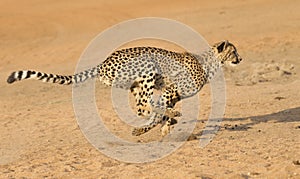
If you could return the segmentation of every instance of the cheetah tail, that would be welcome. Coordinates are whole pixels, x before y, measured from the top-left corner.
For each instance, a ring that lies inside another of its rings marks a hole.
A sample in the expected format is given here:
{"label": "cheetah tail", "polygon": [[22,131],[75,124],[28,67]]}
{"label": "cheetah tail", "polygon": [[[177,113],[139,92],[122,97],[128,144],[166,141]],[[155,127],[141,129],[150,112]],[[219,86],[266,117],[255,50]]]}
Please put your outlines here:
{"label": "cheetah tail", "polygon": [[18,81],[26,79],[33,79],[40,80],[44,82],[61,84],[62,85],[70,85],[74,83],[79,83],[83,82],[88,79],[97,76],[97,70],[93,68],[94,69],[87,70],[74,75],[65,76],[61,75],[49,74],[41,72],[30,70],[16,71],[11,73],[6,82],[10,84],[15,82]]}

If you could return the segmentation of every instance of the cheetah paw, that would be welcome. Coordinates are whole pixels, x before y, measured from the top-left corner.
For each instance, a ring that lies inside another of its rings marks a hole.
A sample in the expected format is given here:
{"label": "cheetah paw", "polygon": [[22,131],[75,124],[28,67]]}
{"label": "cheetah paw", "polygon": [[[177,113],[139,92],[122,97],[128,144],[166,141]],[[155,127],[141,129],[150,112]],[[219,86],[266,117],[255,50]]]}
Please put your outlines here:
{"label": "cheetah paw", "polygon": [[183,116],[182,115],[180,112],[173,109],[167,109],[165,113],[165,115],[171,118]]}

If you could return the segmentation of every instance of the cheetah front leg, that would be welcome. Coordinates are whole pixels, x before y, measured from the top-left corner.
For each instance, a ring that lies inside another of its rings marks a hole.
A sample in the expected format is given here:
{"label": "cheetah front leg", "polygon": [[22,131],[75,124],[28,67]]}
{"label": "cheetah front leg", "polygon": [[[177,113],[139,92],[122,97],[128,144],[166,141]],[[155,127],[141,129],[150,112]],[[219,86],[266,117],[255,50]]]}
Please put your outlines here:
{"label": "cheetah front leg", "polygon": [[176,119],[167,117],[164,121],[160,130],[161,132],[162,137],[163,137],[170,133],[171,129],[171,126],[177,123],[177,120]]}
{"label": "cheetah front leg", "polygon": [[160,106],[165,107],[166,111],[167,117],[164,121],[163,125],[162,123],[161,132],[162,136],[164,136],[170,133],[171,128],[171,124],[172,125],[177,123],[177,120],[173,118],[181,116],[181,113],[175,110],[174,111],[174,107],[179,100],[180,102],[180,96],[178,92],[178,88],[177,88],[176,84],[171,84],[166,87],[163,90],[162,96],[158,102]]}

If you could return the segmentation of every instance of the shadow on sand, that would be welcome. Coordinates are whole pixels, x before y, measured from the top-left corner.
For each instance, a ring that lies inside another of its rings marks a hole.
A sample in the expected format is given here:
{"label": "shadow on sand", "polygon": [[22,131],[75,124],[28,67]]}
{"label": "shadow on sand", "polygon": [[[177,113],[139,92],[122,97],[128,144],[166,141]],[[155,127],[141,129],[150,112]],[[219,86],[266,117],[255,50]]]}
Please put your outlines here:
{"label": "shadow on sand", "polygon": [[[225,118],[224,117],[223,122],[228,121],[247,121],[245,120],[249,121],[249,122],[245,124],[241,124],[236,126],[228,127],[225,126],[224,129],[231,130],[236,130],[234,131],[242,130],[246,130],[257,124],[267,122],[272,121],[275,123],[279,123],[296,122],[300,122],[300,107],[295,107],[297,108],[292,108],[281,111],[275,113],[263,115],[256,116],[252,116],[241,118]],[[300,128],[300,123],[298,127]]]}
{"label": "shadow on sand", "polygon": [[[200,137],[204,137],[205,138],[203,135],[204,132],[206,136],[207,135],[212,135],[216,134],[219,130],[221,127],[221,130],[238,131],[246,131],[251,128],[255,125],[261,123],[265,123],[271,121],[275,123],[299,122],[300,122],[300,106],[295,108],[292,108],[281,111],[275,113],[263,115],[256,116],[252,116],[241,118],[226,118],[222,119],[222,123],[224,123],[220,126],[208,126],[211,128],[207,130],[203,129],[200,133],[194,133],[190,139],[191,140],[196,140],[200,138]],[[245,124],[232,125],[230,124],[231,125],[226,124],[226,121],[231,122],[240,122]],[[300,123],[294,127],[300,130]],[[219,121],[221,119],[215,119]],[[201,120],[199,121],[203,121],[205,120]]]}

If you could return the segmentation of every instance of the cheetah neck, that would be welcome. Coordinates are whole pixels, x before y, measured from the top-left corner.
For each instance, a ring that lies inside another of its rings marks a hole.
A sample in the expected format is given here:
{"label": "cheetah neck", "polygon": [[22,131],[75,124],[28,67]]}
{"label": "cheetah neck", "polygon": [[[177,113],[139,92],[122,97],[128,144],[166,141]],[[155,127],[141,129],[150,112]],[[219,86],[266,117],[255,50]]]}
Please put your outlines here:
{"label": "cheetah neck", "polygon": [[217,72],[222,66],[221,60],[217,57],[213,49],[203,52],[201,55],[194,55],[200,64],[201,64],[204,71],[206,75],[208,81],[209,81],[214,77]]}

